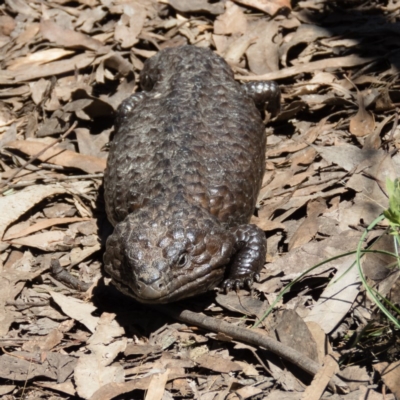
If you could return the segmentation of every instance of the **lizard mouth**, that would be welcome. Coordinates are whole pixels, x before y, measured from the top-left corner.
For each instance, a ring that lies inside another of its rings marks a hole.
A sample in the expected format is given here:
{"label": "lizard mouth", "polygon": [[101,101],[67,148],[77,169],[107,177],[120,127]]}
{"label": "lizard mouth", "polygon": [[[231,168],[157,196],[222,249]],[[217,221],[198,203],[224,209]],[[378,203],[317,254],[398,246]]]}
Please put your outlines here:
{"label": "lizard mouth", "polygon": [[165,284],[161,279],[149,285],[141,283],[131,286],[114,278],[112,280],[113,284],[123,293],[133,298],[142,303],[151,304],[163,304],[177,301],[183,298],[186,298],[202,294],[214,288],[223,280],[224,272],[224,268],[219,268],[211,271],[207,274],[185,283],[181,283],[177,280]]}

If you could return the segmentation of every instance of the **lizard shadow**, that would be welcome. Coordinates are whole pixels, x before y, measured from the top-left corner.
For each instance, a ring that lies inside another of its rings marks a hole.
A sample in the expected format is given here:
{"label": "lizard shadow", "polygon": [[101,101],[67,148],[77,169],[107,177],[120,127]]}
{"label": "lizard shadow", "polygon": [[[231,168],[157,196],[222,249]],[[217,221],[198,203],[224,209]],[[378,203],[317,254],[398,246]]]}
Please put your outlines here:
{"label": "lizard shadow", "polygon": [[[172,318],[167,316],[149,304],[143,304],[119,292],[111,283],[108,285],[102,277],[94,289],[92,300],[100,315],[104,312],[112,313],[116,315],[116,320],[125,330],[126,336],[131,337],[134,335],[144,336],[148,337],[169,322],[174,321]],[[209,292],[198,296],[171,303],[172,305],[188,309],[194,312],[202,312],[215,302],[216,292]],[[156,305],[158,307],[168,307],[168,303],[163,305]]]}

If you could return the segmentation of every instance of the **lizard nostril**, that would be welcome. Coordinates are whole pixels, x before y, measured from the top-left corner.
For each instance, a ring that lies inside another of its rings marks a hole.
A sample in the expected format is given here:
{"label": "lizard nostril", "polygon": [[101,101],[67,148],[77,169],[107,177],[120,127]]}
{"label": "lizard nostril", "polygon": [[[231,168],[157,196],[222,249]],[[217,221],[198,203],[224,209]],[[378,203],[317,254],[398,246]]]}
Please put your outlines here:
{"label": "lizard nostril", "polygon": [[158,281],[161,277],[161,272],[154,268],[150,268],[148,269],[138,276],[138,282],[141,286],[146,285],[151,285]]}

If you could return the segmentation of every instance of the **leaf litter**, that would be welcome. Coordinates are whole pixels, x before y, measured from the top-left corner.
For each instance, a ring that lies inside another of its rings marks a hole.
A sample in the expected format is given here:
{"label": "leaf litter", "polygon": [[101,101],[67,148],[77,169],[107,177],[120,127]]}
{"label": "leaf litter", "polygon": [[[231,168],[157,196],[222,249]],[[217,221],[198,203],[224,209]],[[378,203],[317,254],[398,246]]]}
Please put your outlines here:
{"label": "leaf litter", "polygon": [[[96,0],[39,2],[9,0],[0,6],[0,322],[0,394],[4,399],[63,398],[105,399],[143,397],[147,399],[176,398],[210,399],[230,395],[245,398],[393,399],[400,396],[399,343],[362,287],[353,256],[335,258],[355,249],[364,230],[389,205],[384,182],[400,176],[400,132],[396,107],[400,97],[397,75],[399,70],[398,43],[400,5],[397,1],[368,3],[354,2],[303,1],[296,4],[283,0],[210,1],[164,0]],[[140,305],[116,292],[102,272],[102,246],[111,230],[105,216],[102,195],[102,178],[116,109],[122,100],[138,89],[138,74],[145,60],[163,48],[187,44],[212,48],[229,62],[240,81],[277,79],[282,90],[282,112],[267,125],[266,171],[253,222],[266,232],[268,247],[267,262],[253,293],[211,294],[185,301],[184,308],[200,318],[203,313],[229,325],[215,329],[177,313],[180,324],[155,309]],[[398,305],[400,289],[398,270],[388,268],[394,259],[376,254],[361,259],[369,283]],[[311,375],[307,366],[295,367],[266,344],[243,343],[250,332],[260,338],[271,338],[319,366]],[[393,241],[382,226],[369,234],[366,245],[393,253]],[[84,293],[55,279],[50,273],[53,259],[88,291]],[[330,394],[329,384],[336,375],[347,383],[335,381],[342,394]],[[259,323],[268,308],[278,298],[275,310]],[[279,300],[277,295],[293,280],[295,284]],[[374,331],[381,332],[381,338],[371,342]],[[241,341],[236,335],[244,327]],[[318,268],[302,273],[320,263]]]}

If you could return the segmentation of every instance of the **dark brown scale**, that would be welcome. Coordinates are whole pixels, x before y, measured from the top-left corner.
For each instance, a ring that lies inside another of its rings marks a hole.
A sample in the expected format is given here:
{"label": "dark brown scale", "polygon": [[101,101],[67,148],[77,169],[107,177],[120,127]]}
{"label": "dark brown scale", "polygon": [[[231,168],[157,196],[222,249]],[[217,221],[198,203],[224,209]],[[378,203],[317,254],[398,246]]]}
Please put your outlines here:
{"label": "dark brown scale", "polygon": [[259,108],[269,101],[276,110],[279,103],[279,89],[275,83],[254,83],[243,87],[233,79],[232,71],[223,59],[209,50],[191,46],[162,50],[146,62],[141,73],[141,86],[145,91],[134,95],[124,101],[118,110],[116,134],[111,145],[105,177],[105,197],[107,214],[115,228],[108,240],[104,258],[105,268],[121,291],[144,303],[165,303],[205,292],[223,281],[227,289],[251,284],[264,264],[266,249],[264,233],[249,222],[254,209],[265,168],[265,150],[266,140],[263,122],[253,98],[258,101]]}

